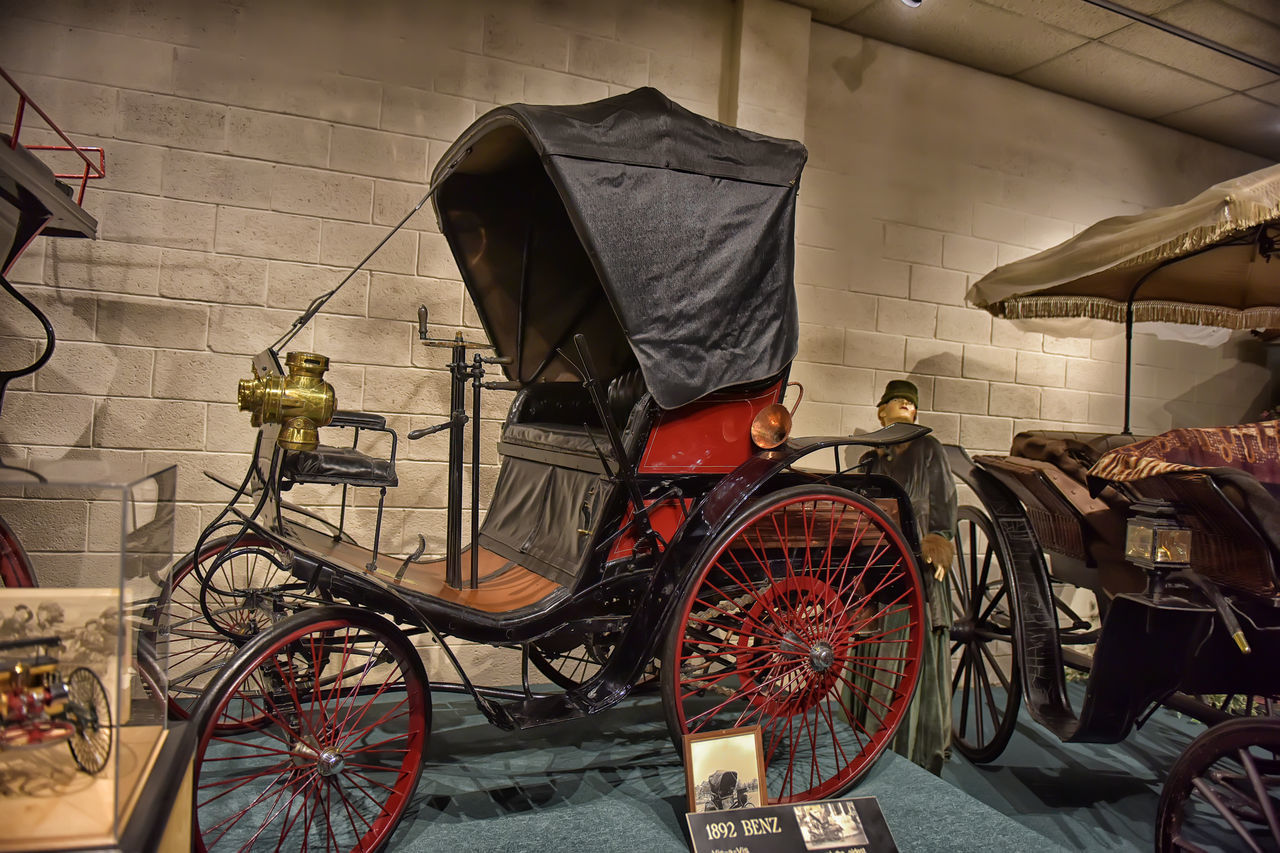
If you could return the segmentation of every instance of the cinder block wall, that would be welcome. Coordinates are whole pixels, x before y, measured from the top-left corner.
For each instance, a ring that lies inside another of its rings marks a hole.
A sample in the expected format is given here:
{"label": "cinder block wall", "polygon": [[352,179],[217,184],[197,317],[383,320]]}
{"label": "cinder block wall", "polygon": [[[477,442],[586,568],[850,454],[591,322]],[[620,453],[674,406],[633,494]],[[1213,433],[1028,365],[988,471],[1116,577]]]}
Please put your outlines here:
{"label": "cinder block wall", "polygon": [[[811,155],[801,190],[796,273],[803,326],[800,362],[794,373],[808,391],[797,426],[813,433],[850,432],[877,427],[874,406],[887,379],[908,376],[921,388],[921,419],[943,440],[976,451],[1006,452],[1016,431],[1040,428],[1119,432],[1123,418],[1124,344],[1121,325],[1097,322],[1088,327],[1102,339],[1060,337],[1024,329],[963,304],[967,287],[994,267],[1054,245],[1101,218],[1186,200],[1212,183],[1268,165],[1260,158],[1026,85],[816,24],[811,33],[805,137]],[[1132,420],[1134,432],[1158,433],[1177,426],[1231,423],[1269,403],[1270,376],[1261,347],[1242,335],[1215,349],[1135,336]]]}
{"label": "cinder block wall", "polygon": [[[803,136],[810,149],[797,230],[802,339],[794,376],[807,387],[796,428],[809,434],[873,429],[875,397],[887,379],[908,374],[921,386],[924,423],[973,450],[1005,450],[1014,431],[1031,426],[1119,429],[1120,342],[1045,337],[963,306],[964,288],[991,267],[1056,242],[1100,217],[1184,199],[1212,182],[1262,166],[1255,157],[1020,84],[808,22],[808,11],[773,0],[547,0],[324,3],[282,0],[17,4],[4,0],[0,61],[81,142],[107,148],[110,176],[90,187],[86,204],[102,223],[98,241],[39,240],[12,277],[49,315],[61,339],[55,359],[36,376],[11,385],[0,420],[0,442],[36,458],[81,453],[135,455],[180,466],[178,548],[184,550],[227,493],[201,471],[238,481],[253,437],[246,416],[234,410],[235,381],[313,297],[334,285],[420,197],[433,164],[465,125],[498,102],[582,102],[652,84],[693,110],[767,132]],[[422,211],[293,343],[329,355],[341,406],[384,413],[401,433],[442,420],[448,397],[440,353],[414,344],[416,305],[427,303],[438,332],[479,331],[433,217]],[[1207,350],[1138,339],[1135,428],[1232,421],[1258,402],[1269,379],[1259,353],[1239,344]],[[433,551],[442,548],[445,441],[402,443],[401,488],[390,497],[383,542],[402,551],[425,533]],[[7,301],[0,308],[0,355],[8,365],[35,351],[36,325]],[[492,481],[495,433],[508,401],[491,393],[483,424],[486,484]],[[367,537],[373,496],[364,496],[354,524]],[[329,495],[298,490],[297,502],[324,504]]]}
{"label": "cinder block wall", "polygon": [[[180,466],[177,548],[186,550],[228,492],[201,475],[206,470],[238,483],[254,436],[246,415],[235,410],[236,379],[249,374],[249,358],[279,337],[310,300],[331,287],[421,198],[435,161],[479,114],[508,101],[580,103],[651,84],[699,113],[719,115],[722,69],[733,10],[728,0],[634,4],[586,0],[468,3],[397,0],[374,4],[265,0],[187,3],[3,3],[0,62],[79,143],[107,149],[109,178],[90,185],[85,206],[100,220],[99,240],[38,240],[11,277],[50,317],[60,339],[54,359],[38,374],[10,386],[0,418],[0,442],[39,458],[80,452],[130,454]],[[435,334],[482,334],[428,204],[291,345],[327,354],[341,407],[383,412],[402,434],[444,419],[449,399],[443,352],[416,344],[416,308],[428,304]],[[423,532],[432,551],[443,551],[446,438],[401,443],[400,488],[389,495],[382,540],[391,549],[409,548]],[[8,301],[0,309],[0,344],[10,365],[33,353],[37,326]],[[495,472],[495,438],[511,395],[490,392],[484,414],[485,501]],[[369,541],[373,493],[353,517],[357,535]],[[296,490],[289,497],[299,503],[332,503],[332,490]],[[49,141],[31,118],[23,141]],[[14,99],[6,92],[0,104],[7,116]]]}

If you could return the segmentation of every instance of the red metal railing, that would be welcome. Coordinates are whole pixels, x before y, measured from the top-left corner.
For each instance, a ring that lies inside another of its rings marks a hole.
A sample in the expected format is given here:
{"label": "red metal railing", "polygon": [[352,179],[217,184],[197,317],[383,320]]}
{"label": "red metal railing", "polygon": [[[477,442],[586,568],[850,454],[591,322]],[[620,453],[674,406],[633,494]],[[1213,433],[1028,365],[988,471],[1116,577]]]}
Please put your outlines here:
{"label": "red metal railing", "polygon": [[[27,94],[7,72],[0,68],[0,75],[18,95],[18,103],[9,144],[12,149],[18,148],[25,110],[28,104],[44,121],[53,132],[67,144],[60,146],[38,145],[24,146],[29,150],[73,152],[85,163],[82,172],[66,173],[54,173],[58,179],[79,179],[80,183],[76,199],[76,204],[82,204],[86,186],[88,180],[105,177],[105,154],[102,148],[77,146]],[[97,164],[87,155],[92,152],[97,154]]]}

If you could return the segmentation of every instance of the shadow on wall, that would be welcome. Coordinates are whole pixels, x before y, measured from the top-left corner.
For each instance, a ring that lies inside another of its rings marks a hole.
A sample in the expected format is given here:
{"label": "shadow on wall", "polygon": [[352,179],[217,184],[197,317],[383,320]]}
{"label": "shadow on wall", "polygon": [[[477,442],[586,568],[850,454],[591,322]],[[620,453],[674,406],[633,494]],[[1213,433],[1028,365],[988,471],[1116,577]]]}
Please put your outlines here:
{"label": "shadow on wall", "polygon": [[1280,357],[1280,352],[1273,352],[1273,347],[1255,340],[1243,339],[1226,344],[1225,351],[1238,359],[1238,363],[1229,366],[1219,373],[1203,380],[1186,393],[1164,404],[1163,409],[1172,417],[1172,427],[1220,426],[1255,421],[1267,410],[1275,411],[1276,397],[1273,363]]}
{"label": "shadow on wall", "polygon": [[878,52],[876,44],[868,39],[862,39],[861,48],[855,56],[840,56],[835,59],[832,65],[832,69],[835,74],[850,92],[855,92],[861,87],[863,75],[867,68],[875,61]]}

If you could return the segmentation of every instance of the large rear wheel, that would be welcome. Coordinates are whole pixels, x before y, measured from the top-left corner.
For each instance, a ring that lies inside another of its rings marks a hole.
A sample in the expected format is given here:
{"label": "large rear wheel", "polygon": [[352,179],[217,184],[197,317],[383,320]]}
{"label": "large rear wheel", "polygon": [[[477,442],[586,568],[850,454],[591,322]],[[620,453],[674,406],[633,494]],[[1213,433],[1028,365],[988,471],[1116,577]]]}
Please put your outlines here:
{"label": "large rear wheel", "polygon": [[950,650],[953,663],[952,690],[952,740],[958,750],[976,764],[992,761],[1004,750],[1016,726],[1021,687],[1014,642],[1011,594],[1002,551],[988,516],[973,507],[962,507],[958,513],[957,558],[951,580],[953,621]]}
{"label": "large rear wheel", "polygon": [[212,699],[200,708],[195,768],[196,801],[195,848],[199,851],[258,849],[375,851],[385,846],[417,788],[430,727],[430,689],[420,656],[405,635],[383,617],[347,605],[310,609],[282,620],[249,642],[209,688]]}
{"label": "large rear wheel", "polygon": [[660,673],[667,723],[678,746],[684,734],[757,725],[762,726],[767,778],[760,781],[771,802],[786,803],[834,797],[848,790],[883,751],[904,715],[918,681],[923,651],[923,591],[917,567],[897,527],[874,504],[851,492],[819,485],[785,489],[758,500],[717,535],[694,572],[668,637]]}

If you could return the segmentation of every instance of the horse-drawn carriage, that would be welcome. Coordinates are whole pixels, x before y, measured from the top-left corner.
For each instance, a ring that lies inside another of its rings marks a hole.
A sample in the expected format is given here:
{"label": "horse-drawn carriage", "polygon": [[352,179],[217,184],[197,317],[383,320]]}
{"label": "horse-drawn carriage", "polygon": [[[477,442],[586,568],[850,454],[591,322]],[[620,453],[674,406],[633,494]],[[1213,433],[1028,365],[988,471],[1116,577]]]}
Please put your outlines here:
{"label": "horse-drawn carriage", "polygon": [[[1021,700],[1032,718],[1066,742],[1117,743],[1161,703],[1212,725],[1181,756],[1167,777],[1156,818],[1156,849],[1280,850],[1280,719],[1275,704],[1280,678],[1280,422],[1174,431],[1146,440],[1130,433],[1127,382],[1123,433],[1032,432],[1016,435],[1009,454],[969,456],[959,447],[948,448],[952,470],[971,489],[977,504],[960,509],[959,563],[953,575],[953,742],[974,762],[994,761],[1012,736]],[[1130,342],[1134,320],[1165,320],[1239,328],[1280,325],[1280,265],[1274,262],[1280,223],[1280,166],[1213,187],[1184,205],[1103,221],[1059,246],[990,273],[969,296],[1002,317],[1031,318],[1082,316],[1125,321]],[[1076,612],[1062,592],[1078,588],[1095,593],[1099,616],[1092,620]],[[1063,664],[1089,673],[1079,714],[1072,709]]]}
{"label": "horse-drawn carriage", "polygon": [[[283,500],[295,484],[329,484],[346,492],[368,487],[381,497],[396,484],[396,437],[381,415],[337,411],[322,355],[290,352],[286,376],[276,355],[319,306],[315,304],[241,383],[240,401],[261,428],[252,464],[235,497],[173,574],[154,627],[160,654],[169,664],[171,708],[192,715],[200,731],[196,760],[197,838],[204,849],[261,844],[370,850],[385,844],[416,791],[430,732],[432,690],[466,691],[493,725],[523,729],[607,710],[641,685],[658,681],[671,735],[760,724],[770,800],[795,803],[848,791],[884,748],[901,719],[917,682],[923,631],[917,533],[903,489],[887,477],[803,469],[822,450],[901,442],[926,431],[902,424],[862,437],[791,438],[783,400],[799,334],[792,270],[794,209],[804,147],[731,128],[689,113],[651,89],[572,107],[504,106],[479,119],[440,160],[429,194],[490,344],[432,335],[424,308],[418,319],[421,341],[447,350],[452,393],[449,420],[406,437],[448,432],[450,453],[444,556],[382,554],[378,526],[367,549],[350,540],[345,516],[326,521]],[[500,470],[482,522],[478,508],[480,396],[486,388],[517,391],[501,429]],[[464,641],[520,651],[523,685],[482,686],[469,679],[453,648]],[[429,682],[419,654],[430,642],[457,667],[459,683]],[[471,426],[470,507],[464,505],[464,437]],[[381,456],[360,450],[371,432],[381,434]],[[351,437],[318,444],[317,428]],[[552,687],[531,684],[529,665],[545,675]]]}

